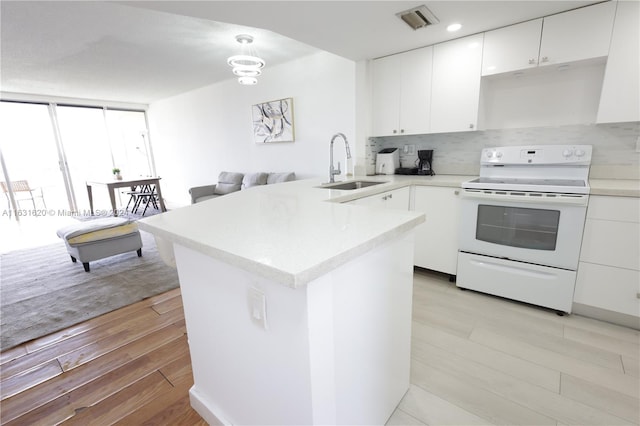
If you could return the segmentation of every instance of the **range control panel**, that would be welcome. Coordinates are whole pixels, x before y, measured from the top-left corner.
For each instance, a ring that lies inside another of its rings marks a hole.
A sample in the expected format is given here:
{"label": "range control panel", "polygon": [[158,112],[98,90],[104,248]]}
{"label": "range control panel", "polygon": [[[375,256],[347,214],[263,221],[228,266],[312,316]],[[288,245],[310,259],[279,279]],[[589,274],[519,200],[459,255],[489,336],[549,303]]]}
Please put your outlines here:
{"label": "range control panel", "polygon": [[481,159],[481,165],[525,165],[529,164],[536,165],[588,165],[591,163],[592,149],[592,145],[534,145],[532,146],[513,146],[486,148],[482,150]]}

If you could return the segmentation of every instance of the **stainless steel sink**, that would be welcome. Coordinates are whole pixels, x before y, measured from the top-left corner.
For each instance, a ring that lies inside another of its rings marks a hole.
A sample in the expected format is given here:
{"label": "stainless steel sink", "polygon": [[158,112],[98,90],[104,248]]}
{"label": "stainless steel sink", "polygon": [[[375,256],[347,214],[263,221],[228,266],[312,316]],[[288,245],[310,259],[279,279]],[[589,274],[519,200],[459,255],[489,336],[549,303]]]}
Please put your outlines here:
{"label": "stainless steel sink", "polygon": [[342,190],[352,190],[359,189],[380,184],[386,183],[387,182],[364,181],[350,181],[348,182],[343,182],[321,186],[320,188]]}

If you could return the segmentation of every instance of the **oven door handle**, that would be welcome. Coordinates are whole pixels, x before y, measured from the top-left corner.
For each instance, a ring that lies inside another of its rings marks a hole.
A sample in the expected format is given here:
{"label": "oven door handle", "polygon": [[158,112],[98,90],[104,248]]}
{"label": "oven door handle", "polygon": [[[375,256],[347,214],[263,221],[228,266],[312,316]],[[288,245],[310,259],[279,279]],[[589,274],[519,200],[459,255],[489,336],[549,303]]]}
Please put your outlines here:
{"label": "oven door handle", "polygon": [[[586,206],[588,202],[588,195],[584,194],[553,194],[554,196],[544,193],[521,193],[525,195],[515,195],[507,193],[503,194],[497,194],[493,192],[487,192],[465,189],[461,194],[463,198],[491,201],[529,203],[545,204]],[[532,194],[542,194],[540,195],[530,195]]]}
{"label": "oven door handle", "polygon": [[501,265],[501,264],[489,261],[481,261],[473,259],[469,262],[477,267],[491,269],[500,272],[505,272],[513,274],[517,274],[534,278],[548,280],[554,279],[557,275],[546,271],[536,271],[529,268],[519,266],[516,261],[509,265]]}

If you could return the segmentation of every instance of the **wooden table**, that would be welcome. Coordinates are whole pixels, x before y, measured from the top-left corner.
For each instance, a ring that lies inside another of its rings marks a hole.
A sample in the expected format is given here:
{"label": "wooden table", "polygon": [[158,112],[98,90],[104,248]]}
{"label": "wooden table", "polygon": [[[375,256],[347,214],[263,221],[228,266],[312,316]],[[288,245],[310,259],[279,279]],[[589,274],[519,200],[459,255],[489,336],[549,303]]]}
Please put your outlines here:
{"label": "wooden table", "polygon": [[118,212],[116,207],[115,190],[116,188],[127,187],[134,187],[142,185],[155,185],[156,191],[162,213],[167,211],[162,197],[160,185],[160,177],[149,177],[147,178],[143,178],[128,180],[91,181],[87,181],[86,184],[90,207],[92,216],[94,214],[92,190],[92,186],[106,186],[109,192],[109,194],[113,215],[116,216]]}

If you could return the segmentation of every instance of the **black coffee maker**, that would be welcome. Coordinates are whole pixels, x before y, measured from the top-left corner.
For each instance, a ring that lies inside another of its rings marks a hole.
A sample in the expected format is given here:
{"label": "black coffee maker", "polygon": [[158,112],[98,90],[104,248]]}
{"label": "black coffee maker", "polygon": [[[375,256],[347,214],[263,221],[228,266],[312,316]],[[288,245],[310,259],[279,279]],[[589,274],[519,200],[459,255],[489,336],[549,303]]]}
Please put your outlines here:
{"label": "black coffee maker", "polygon": [[418,166],[418,174],[421,175],[431,175],[431,176],[435,175],[432,167],[433,155],[433,150],[418,150],[417,152],[419,161]]}

